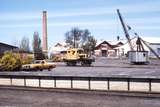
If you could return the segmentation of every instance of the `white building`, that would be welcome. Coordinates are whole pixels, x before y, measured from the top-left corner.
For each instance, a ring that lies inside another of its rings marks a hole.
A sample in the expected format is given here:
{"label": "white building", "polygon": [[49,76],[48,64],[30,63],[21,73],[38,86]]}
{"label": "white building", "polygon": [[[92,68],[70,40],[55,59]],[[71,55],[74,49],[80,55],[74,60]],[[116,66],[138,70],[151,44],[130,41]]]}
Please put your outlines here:
{"label": "white building", "polygon": [[65,43],[57,43],[57,44],[49,48],[49,56],[58,55],[62,54],[63,52],[67,51],[68,48],[69,50],[69,46]]}
{"label": "white building", "polygon": [[[152,47],[152,48],[159,56],[160,58],[160,43],[150,43],[150,47]],[[151,57],[155,57],[155,56],[151,51],[150,55]]]}
{"label": "white building", "polygon": [[[156,37],[140,37],[145,41],[146,41],[147,44],[160,56],[160,38]],[[122,56],[127,55],[127,52],[130,51],[129,43],[127,42],[125,43],[124,44],[124,45],[114,48],[117,50],[117,56]],[[137,37],[135,37],[131,39],[131,43],[133,47],[134,51],[135,50],[137,49],[136,40],[137,42]],[[155,56],[149,49],[149,48],[142,43],[143,46],[145,50],[149,52],[149,56],[151,57],[155,57]]]}

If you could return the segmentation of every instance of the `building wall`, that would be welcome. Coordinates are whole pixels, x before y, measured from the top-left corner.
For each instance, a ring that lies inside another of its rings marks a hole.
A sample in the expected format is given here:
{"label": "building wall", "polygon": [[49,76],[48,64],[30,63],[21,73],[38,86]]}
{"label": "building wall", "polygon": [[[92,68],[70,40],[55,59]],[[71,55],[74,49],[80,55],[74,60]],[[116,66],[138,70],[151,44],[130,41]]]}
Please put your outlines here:
{"label": "building wall", "polygon": [[[130,51],[130,48],[128,43],[122,46],[117,48],[117,54],[116,52],[117,56],[121,57],[122,56],[126,56],[128,51]],[[151,43],[149,44],[148,44],[160,57],[160,43]],[[147,47],[143,44],[145,51],[148,51],[149,53],[149,57],[155,58],[156,56],[150,51],[148,47]],[[134,49],[135,51],[137,47],[135,45]]]}
{"label": "building wall", "polygon": [[[160,44],[150,44],[150,46],[160,57]],[[150,51],[150,56],[153,57],[155,57],[155,55],[151,52]]]}
{"label": "building wall", "polygon": [[15,49],[19,49],[17,48],[13,46],[13,47],[8,45],[0,44],[0,56],[4,54],[3,53],[6,51],[9,51]]}
{"label": "building wall", "polygon": [[98,45],[95,50],[96,51],[94,51],[96,56],[99,57],[111,57],[116,55],[115,52],[115,50],[106,43],[101,43],[103,44]]}
{"label": "building wall", "polygon": [[5,45],[0,45],[0,53],[3,53],[8,50],[12,50],[12,48],[4,46]]}

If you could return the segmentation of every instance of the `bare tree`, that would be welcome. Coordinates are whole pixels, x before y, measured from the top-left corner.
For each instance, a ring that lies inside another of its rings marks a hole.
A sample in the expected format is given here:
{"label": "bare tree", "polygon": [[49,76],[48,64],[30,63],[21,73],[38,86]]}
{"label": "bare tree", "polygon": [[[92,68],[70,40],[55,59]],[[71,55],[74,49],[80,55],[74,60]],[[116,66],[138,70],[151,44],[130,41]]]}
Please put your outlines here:
{"label": "bare tree", "polygon": [[82,37],[82,30],[81,30],[78,28],[72,28],[71,31],[69,31],[65,34],[66,38],[66,43],[70,44],[72,47],[77,48],[80,46],[78,45]]}
{"label": "bare tree", "polygon": [[28,38],[24,36],[20,42],[20,47],[19,45],[20,50],[29,52],[30,51],[29,42],[29,38]]}
{"label": "bare tree", "polygon": [[93,51],[96,44],[96,39],[92,36],[91,35],[90,31],[87,29],[82,30],[78,28],[74,27],[76,28],[73,28],[65,34],[66,43],[67,43],[71,46],[75,48],[84,48],[86,52],[87,50],[87,52],[89,51]]}

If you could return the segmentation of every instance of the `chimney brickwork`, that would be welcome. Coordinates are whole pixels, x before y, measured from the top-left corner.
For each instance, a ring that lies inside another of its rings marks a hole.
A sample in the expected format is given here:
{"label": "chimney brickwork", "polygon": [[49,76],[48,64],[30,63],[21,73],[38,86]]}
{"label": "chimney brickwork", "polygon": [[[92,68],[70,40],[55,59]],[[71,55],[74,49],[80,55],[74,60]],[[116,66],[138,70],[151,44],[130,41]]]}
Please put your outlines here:
{"label": "chimney brickwork", "polygon": [[48,50],[48,45],[47,40],[48,42],[47,37],[47,11],[43,11],[43,18],[42,27],[43,25],[42,30],[43,34],[42,43],[42,48],[43,52],[47,52]]}

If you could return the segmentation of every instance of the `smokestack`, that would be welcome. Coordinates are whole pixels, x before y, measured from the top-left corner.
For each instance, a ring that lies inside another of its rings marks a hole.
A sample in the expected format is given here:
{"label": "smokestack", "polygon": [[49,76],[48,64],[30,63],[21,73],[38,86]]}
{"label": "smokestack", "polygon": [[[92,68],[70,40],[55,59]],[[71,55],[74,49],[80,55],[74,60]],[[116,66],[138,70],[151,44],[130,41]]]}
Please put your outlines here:
{"label": "smokestack", "polygon": [[47,11],[43,11],[43,20],[42,25],[43,23],[42,27],[43,25],[43,30],[42,28],[43,33],[42,46],[42,51],[46,53],[48,50],[47,36]]}

